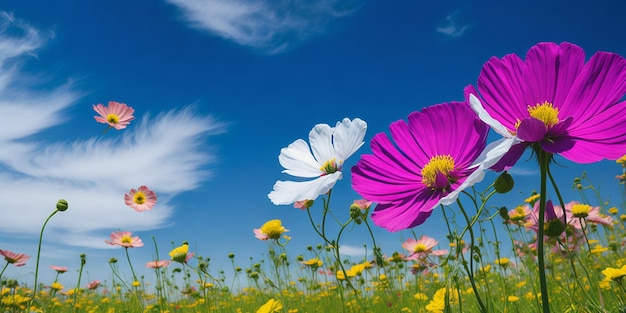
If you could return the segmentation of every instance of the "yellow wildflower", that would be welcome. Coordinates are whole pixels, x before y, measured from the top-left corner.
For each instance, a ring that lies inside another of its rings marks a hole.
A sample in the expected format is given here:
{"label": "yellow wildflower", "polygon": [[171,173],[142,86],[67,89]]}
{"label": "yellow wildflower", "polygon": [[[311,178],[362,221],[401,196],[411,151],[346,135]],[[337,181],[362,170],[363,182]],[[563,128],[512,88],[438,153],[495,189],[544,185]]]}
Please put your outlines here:
{"label": "yellow wildflower", "polygon": [[274,300],[274,298],[270,299],[257,310],[256,313],[273,313],[278,312],[283,309],[283,305],[282,304],[279,300]]}

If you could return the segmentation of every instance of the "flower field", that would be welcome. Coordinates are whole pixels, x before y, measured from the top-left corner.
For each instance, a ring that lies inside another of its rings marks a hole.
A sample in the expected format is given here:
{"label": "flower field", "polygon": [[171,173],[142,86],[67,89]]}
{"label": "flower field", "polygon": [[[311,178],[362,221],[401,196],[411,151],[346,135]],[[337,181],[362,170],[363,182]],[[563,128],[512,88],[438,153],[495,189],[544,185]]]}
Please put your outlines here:
{"label": "flower field", "polygon": [[[582,48],[569,43],[539,43],[530,49],[524,60],[516,55],[490,59],[484,66],[475,89],[471,84],[464,89],[465,101],[437,104],[409,114],[407,119],[391,123],[388,133],[377,133],[370,143],[372,153],[359,156],[356,165],[348,170],[342,165],[362,147],[368,123],[358,118],[341,120],[334,126],[319,124],[312,127],[308,140],[299,139],[280,150],[279,161],[285,173],[298,178],[293,181],[277,181],[267,198],[276,205],[290,205],[305,212],[320,243],[312,247],[290,247],[289,227],[279,219],[264,221],[251,233],[268,247],[264,259],[239,260],[235,254],[225,256],[231,261],[233,277],[210,267],[207,251],[193,251],[187,242],[167,248],[149,244],[129,231],[112,232],[106,244],[124,249],[126,260],[109,259],[111,276],[89,281],[81,280],[88,256],[82,255],[77,282],[71,286],[63,286],[57,279],[69,270],[61,265],[43,269],[41,255],[31,256],[8,250],[0,250],[5,263],[1,271],[0,312],[420,312],[626,312],[626,176],[626,115],[620,113],[626,109],[626,59],[609,52],[597,52],[587,62]],[[604,195],[585,173],[567,184],[553,178],[551,168],[557,155],[575,163],[586,164],[608,159],[616,162],[615,177],[606,177],[611,184],[619,184],[622,195]],[[540,174],[525,200],[514,207],[504,207],[493,200],[494,195],[509,193],[516,182],[508,172],[527,150],[531,150]],[[134,110],[125,104],[111,101],[108,106],[94,104],[95,121],[107,125],[105,131],[121,131],[134,120]],[[348,258],[340,253],[342,235],[357,227],[368,230],[371,250],[363,259]],[[137,212],[151,211],[158,202],[157,194],[146,183],[122,196],[126,205]],[[410,230],[413,236],[404,240],[390,256],[382,253],[371,228],[379,226],[391,232]],[[343,210],[332,205],[333,187],[345,175],[351,175],[352,187],[362,198]],[[435,210],[442,210],[447,238],[432,238],[419,228]],[[147,264],[135,264],[131,256],[133,248],[154,249],[155,259]],[[41,227],[39,251],[47,222],[56,215],[71,209],[71,203],[61,199]],[[34,279],[12,276],[11,269],[35,261]],[[39,271],[55,270],[56,280],[39,281]],[[152,278],[135,275],[139,266],[155,270]],[[494,182],[483,181],[487,170],[500,173]],[[487,142],[490,129],[502,137],[495,142]],[[564,188],[570,189],[575,198],[562,198]]]}

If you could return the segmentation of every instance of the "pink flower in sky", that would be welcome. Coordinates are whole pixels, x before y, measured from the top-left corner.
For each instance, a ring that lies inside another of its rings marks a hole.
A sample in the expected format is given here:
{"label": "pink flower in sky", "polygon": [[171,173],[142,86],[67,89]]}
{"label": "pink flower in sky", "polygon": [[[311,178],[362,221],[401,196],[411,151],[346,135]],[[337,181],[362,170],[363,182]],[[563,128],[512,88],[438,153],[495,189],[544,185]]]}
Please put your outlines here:
{"label": "pink flower in sky", "polygon": [[96,289],[100,286],[101,282],[99,280],[95,280],[87,284],[87,289],[91,290],[95,290]]}
{"label": "pink flower in sky", "polygon": [[113,245],[121,246],[126,248],[130,248],[141,247],[144,245],[141,239],[137,236],[132,237],[132,233],[127,231],[120,231],[116,232],[112,232],[110,236],[111,240],[105,240],[106,244]]}
{"label": "pink flower in sky", "polygon": [[53,265],[49,267],[58,273],[63,273],[67,272],[67,267],[61,266],[55,266]]}
{"label": "pink flower in sky", "polygon": [[404,259],[411,260],[425,259],[429,255],[441,256],[447,253],[447,250],[434,250],[432,249],[438,245],[438,241],[430,237],[423,235],[418,241],[413,238],[408,238],[401,246],[410,253],[409,257]]}
{"label": "pink flower in sky", "polygon": [[138,212],[140,212],[152,209],[156,203],[157,199],[157,196],[155,192],[151,190],[146,186],[142,184],[137,190],[131,189],[129,193],[125,194],[124,198],[126,206],[129,206]]}
{"label": "pink flower in sky", "polygon": [[0,248],[0,255],[2,255],[7,263],[9,264],[13,264],[15,266],[24,266],[29,258],[31,257],[29,256],[21,253],[17,254],[12,252],[8,250],[1,250]]}
{"label": "pink flower in sky", "polygon": [[134,118],[133,114],[135,110],[125,104],[114,101],[109,101],[107,108],[101,104],[93,105],[93,109],[101,116],[94,116],[95,120],[100,123],[108,124],[110,128],[115,128],[116,130],[120,130],[126,128]]}
{"label": "pink flower in sky", "polygon": [[597,52],[585,64],[585,54],[582,48],[566,42],[560,44],[543,42],[530,48],[524,60],[512,53],[501,58],[492,57],[483,67],[478,79],[478,88],[483,99],[482,103],[476,98],[472,99],[472,106],[479,116],[497,132],[507,138],[517,140],[506,155],[492,168],[499,171],[512,166],[529,146],[554,154],[559,154],[571,161],[579,163],[589,163],[606,159],[617,160],[626,150],[626,101],[620,101],[626,94],[626,59],[614,53]]}
{"label": "pink flower in sky", "polygon": [[156,269],[160,268],[164,268],[168,266],[172,262],[169,260],[159,260],[155,261],[151,261],[146,263],[146,267]]}
{"label": "pink flower in sky", "polygon": [[431,215],[433,209],[441,204],[447,205],[455,202],[459,192],[484,178],[484,171],[476,163],[483,155],[489,127],[481,121],[466,102],[452,102],[431,106],[410,114],[407,122],[400,120],[390,124],[391,139],[384,133],[376,134],[370,143],[373,154],[362,155],[361,159],[352,169],[352,188],[367,200],[378,203],[371,217],[375,224],[391,231],[397,231],[410,228],[421,224]]}

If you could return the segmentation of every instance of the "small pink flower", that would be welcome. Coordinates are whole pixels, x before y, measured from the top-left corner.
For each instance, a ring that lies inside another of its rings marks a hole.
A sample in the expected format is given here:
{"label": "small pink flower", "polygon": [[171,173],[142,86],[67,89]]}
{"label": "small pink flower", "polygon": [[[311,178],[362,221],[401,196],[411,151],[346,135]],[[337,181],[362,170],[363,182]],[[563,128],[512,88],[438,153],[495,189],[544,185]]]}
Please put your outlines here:
{"label": "small pink flower", "polygon": [[297,208],[303,210],[310,208],[313,205],[314,201],[312,200],[303,200],[299,201],[296,201],[294,204],[294,208]]}
{"label": "small pink flower", "polygon": [[93,105],[93,109],[101,116],[94,116],[95,120],[100,123],[108,124],[110,128],[114,128],[118,130],[124,129],[134,118],[133,114],[135,110],[125,104],[114,101],[109,101],[108,106],[109,107],[105,107],[101,104]]}
{"label": "small pink flower", "polygon": [[172,262],[168,260],[156,260],[158,261],[154,261],[148,262],[146,263],[146,267],[156,269],[160,268],[164,268],[168,266]]}
{"label": "small pink flower", "polygon": [[372,204],[372,201],[370,201],[363,199],[359,199],[361,200],[354,200],[353,204],[351,205],[357,207],[362,210],[366,210],[370,208]]}
{"label": "small pink flower", "polygon": [[56,266],[53,265],[49,267],[51,268],[58,273],[63,273],[67,272],[67,267],[61,266]]}
{"label": "small pink flower", "polygon": [[12,264],[15,266],[23,266],[27,263],[25,262],[31,257],[29,256],[21,253],[17,254],[12,252],[8,250],[1,250],[0,248],[0,255],[2,255],[7,262],[8,264]]}
{"label": "small pink flower", "polygon": [[151,190],[146,186],[142,184],[137,190],[131,189],[129,193],[125,194],[124,200],[126,205],[129,206],[138,212],[140,212],[152,209],[156,203],[157,199],[157,196],[155,192]]}
{"label": "small pink flower", "polygon": [[87,284],[87,289],[92,290],[94,290],[99,287],[101,282],[99,280],[95,280]]}
{"label": "small pink flower", "polygon": [[430,255],[440,256],[446,254],[448,250],[431,250],[439,244],[435,239],[422,235],[418,241],[413,238],[407,239],[402,245],[403,248],[411,253],[411,255],[405,259],[410,260],[415,260],[422,259]]}
{"label": "small pink flower", "polygon": [[137,236],[132,237],[132,233],[127,231],[117,231],[119,232],[114,232],[110,234],[111,240],[104,240],[107,244],[115,246],[115,245],[124,247],[129,248],[141,247],[144,245],[141,239]]}

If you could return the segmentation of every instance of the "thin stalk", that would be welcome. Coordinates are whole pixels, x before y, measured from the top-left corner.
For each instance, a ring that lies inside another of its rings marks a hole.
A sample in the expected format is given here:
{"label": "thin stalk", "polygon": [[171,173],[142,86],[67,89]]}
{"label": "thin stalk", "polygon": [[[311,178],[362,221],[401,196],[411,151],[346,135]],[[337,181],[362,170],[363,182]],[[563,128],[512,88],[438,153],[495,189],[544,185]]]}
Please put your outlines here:
{"label": "thin stalk", "polygon": [[43,234],[45,227],[48,222],[58,211],[60,210],[56,209],[48,217],[45,221],[42,227],[39,238],[38,246],[36,263],[35,270],[35,275],[33,291],[33,298],[29,302],[27,311],[30,311],[30,309],[32,302],[35,298],[37,293],[38,275],[38,272],[40,260],[41,248],[43,236]]}
{"label": "thin stalk", "polygon": [[550,155],[542,150],[538,150],[538,160],[540,168],[540,197],[538,229],[537,257],[539,274],[540,285],[543,313],[550,313],[548,290],[545,270],[544,249],[544,231],[545,215],[546,203],[547,181],[547,176],[549,164],[549,159]]}

